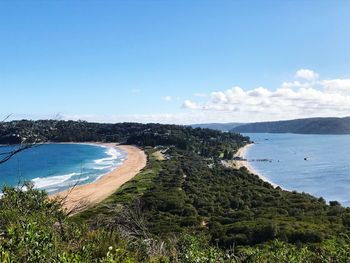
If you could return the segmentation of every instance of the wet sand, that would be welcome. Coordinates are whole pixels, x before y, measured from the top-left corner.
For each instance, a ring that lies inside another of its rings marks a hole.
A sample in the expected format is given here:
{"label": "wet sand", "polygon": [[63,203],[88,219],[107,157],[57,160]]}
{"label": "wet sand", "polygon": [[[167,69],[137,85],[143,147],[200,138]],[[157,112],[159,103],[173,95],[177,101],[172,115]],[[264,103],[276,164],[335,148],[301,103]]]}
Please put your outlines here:
{"label": "wet sand", "polygon": [[66,212],[72,214],[79,212],[102,201],[114,193],[122,185],[133,178],[137,174],[146,166],[147,158],[146,154],[140,149],[134,146],[128,145],[118,145],[115,143],[95,143],[97,144],[112,147],[117,147],[127,152],[127,158],[123,163],[115,169],[94,182],[88,184],[76,186],[70,189],[51,195],[50,198],[58,198],[62,199],[63,207]]}

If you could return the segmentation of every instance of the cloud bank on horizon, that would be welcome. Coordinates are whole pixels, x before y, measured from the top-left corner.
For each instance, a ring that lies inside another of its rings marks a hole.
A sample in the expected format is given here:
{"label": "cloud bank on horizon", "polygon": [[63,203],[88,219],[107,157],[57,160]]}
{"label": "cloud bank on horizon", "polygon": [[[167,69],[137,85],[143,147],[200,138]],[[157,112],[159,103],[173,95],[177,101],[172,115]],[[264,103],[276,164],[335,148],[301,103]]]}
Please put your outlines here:
{"label": "cloud bank on horizon", "polygon": [[238,86],[222,91],[213,91],[207,101],[201,102],[196,102],[189,99],[184,101],[182,107],[193,111],[208,112],[212,116],[214,112],[228,121],[234,121],[245,122],[275,120],[314,117],[338,117],[350,115],[350,79],[321,79],[319,74],[309,69],[300,69],[295,74],[294,80],[283,82],[279,88],[273,90],[262,87],[249,90],[245,90]]}
{"label": "cloud bank on horizon", "polygon": [[[172,113],[139,114],[117,115],[100,115],[88,114],[84,115],[64,114],[61,115],[62,119],[71,120],[82,120],[98,122],[138,122],[145,123],[152,122],[163,123],[186,124],[218,122],[245,122],[268,121],[315,117],[339,117],[350,116],[350,79],[322,79],[318,73],[309,69],[300,69],[295,72],[294,77],[291,81],[285,81],[276,89],[269,89],[261,86],[253,89],[246,90],[238,86],[235,86],[229,89],[220,91],[215,91],[210,94],[204,93],[197,93],[193,94],[193,98],[184,100],[178,112]],[[163,96],[162,100],[169,103],[173,102],[172,96]]]}

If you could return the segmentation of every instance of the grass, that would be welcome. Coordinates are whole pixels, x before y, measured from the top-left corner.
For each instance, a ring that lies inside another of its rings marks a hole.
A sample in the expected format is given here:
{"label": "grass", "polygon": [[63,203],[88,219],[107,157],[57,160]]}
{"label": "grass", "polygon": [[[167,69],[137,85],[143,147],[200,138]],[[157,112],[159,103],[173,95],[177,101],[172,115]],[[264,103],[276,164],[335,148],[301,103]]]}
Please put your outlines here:
{"label": "grass", "polygon": [[161,161],[165,160],[165,158],[163,154],[160,150],[156,151],[152,154],[152,158],[153,156],[156,160]]}

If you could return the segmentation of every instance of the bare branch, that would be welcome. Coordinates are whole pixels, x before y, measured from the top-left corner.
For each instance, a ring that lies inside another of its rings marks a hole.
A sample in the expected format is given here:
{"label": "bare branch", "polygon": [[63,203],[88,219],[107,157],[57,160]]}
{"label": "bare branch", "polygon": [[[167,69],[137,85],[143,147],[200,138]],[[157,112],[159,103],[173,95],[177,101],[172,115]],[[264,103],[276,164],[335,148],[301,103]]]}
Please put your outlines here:
{"label": "bare branch", "polygon": [[[17,154],[34,146],[38,146],[43,144],[48,139],[41,135],[40,134],[39,129],[36,122],[32,120],[31,125],[22,127],[22,129],[12,136],[16,136],[21,141],[14,146],[8,144],[6,145],[0,145],[0,148],[9,147],[9,149],[3,152],[0,152],[0,164],[4,163],[8,161]],[[12,122],[5,122],[13,115],[9,113],[0,123],[0,128],[6,124],[10,125]],[[53,130],[56,127],[57,121],[55,121],[52,126]],[[60,117],[58,113],[53,120],[58,120]]]}
{"label": "bare branch", "polygon": [[[1,153],[0,154],[1,156],[5,156],[1,158],[0,159],[0,164],[7,162],[10,159],[15,155],[25,150],[33,147],[34,145],[34,144],[27,144],[23,145],[20,145],[19,147],[7,152]],[[39,146],[37,145],[35,145],[35,146]]]}
{"label": "bare branch", "polygon": [[9,119],[12,115],[13,114],[9,114],[6,116],[5,117],[0,123],[3,122],[4,122]]}

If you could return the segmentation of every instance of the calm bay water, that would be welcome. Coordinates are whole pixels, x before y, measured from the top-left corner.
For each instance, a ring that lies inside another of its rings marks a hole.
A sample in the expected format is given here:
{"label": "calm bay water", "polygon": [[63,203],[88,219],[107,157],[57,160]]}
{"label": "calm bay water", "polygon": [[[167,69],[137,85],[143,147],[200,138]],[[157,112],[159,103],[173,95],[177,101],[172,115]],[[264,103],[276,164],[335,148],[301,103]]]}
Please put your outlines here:
{"label": "calm bay water", "polygon": [[[0,186],[7,185],[17,186],[21,182],[31,180],[37,188],[46,190],[50,193],[61,191],[70,187],[76,184],[84,184],[92,182],[122,164],[126,157],[126,153],[114,147],[108,147],[86,144],[48,144],[26,150],[16,155],[6,163],[0,165]],[[9,149],[1,146],[0,151],[3,152]]]}
{"label": "calm bay water", "polygon": [[350,135],[309,135],[287,134],[276,134],[248,133],[244,135],[247,135],[256,143],[246,151],[246,157],[251,165],[258,173],[263,175],[270,181],[286,189],[309,193],[315,196],[324,198],[328,201],[333,200],[337,200],[345,206],[350,206]]}

